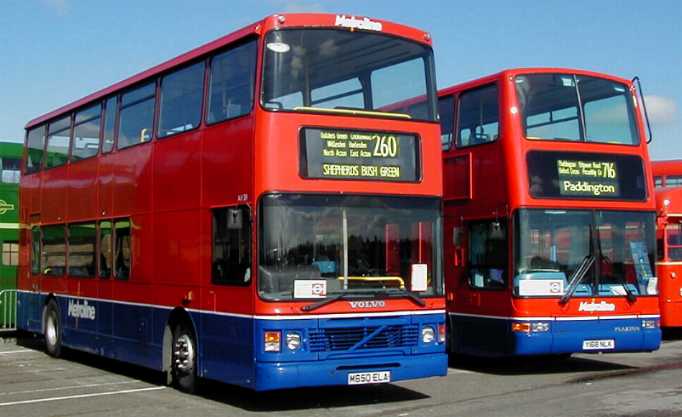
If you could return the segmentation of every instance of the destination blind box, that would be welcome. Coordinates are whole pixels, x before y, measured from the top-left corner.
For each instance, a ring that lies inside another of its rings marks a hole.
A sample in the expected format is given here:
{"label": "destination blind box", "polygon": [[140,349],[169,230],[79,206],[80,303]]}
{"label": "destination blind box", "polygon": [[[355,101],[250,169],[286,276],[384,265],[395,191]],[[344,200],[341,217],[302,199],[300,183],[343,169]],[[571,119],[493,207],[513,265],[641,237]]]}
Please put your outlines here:
{"label": "destination blind box", "polygon": [[361,131],[325,128],[302,128],[300,140],[300,173],[303,178],[326,179],[346,179],[403,182],[417,182],[420,178],[418,136],[410,134],[375,131]]}

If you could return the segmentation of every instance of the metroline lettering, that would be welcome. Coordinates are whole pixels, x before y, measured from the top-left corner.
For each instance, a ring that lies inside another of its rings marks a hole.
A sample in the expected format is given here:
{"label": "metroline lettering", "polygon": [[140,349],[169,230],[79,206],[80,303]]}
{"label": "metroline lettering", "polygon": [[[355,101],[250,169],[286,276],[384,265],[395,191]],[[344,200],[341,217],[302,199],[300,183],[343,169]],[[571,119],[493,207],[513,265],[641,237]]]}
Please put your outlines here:
{"label": "metroline lettering", "polygon": [[347,17],[344,15],[336,15],[335,25],[349,28],[354,29],[360,29],[376,31],[383,31],[382,23],[373,21],[365,17],[361,19],[357,19],[355,16]]}
{"label": "metroline lettering", "polygon": [[71,317],[84,319],[95,320],[96,314],[96,308],[93,306],[88,304],[88,301],[86,300],[81,304],[77,301],[69,300],[68,304],[68,308],[67,315]]}
{"label": "metroline lettering", "polygon": [[576,193],[589,193],[593,195],[598,196],[602,194],[616,194],[616,188],[614,185],[604,184],[592,184],[586,181],[573,182],[569,180],[563,180],[562,184],[564,191]]}

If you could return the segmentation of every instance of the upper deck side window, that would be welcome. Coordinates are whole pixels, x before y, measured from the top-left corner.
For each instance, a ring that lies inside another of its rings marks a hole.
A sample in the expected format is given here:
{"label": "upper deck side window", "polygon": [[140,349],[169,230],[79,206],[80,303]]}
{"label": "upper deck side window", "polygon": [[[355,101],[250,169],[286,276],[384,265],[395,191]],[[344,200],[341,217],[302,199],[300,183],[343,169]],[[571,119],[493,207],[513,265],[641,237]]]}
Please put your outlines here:
{"label": "upper deck side window", "polygon": [[458,124],[457,147],[463,147],[477,145],[492,142],[498,139],[499,135],[499,117],[498,88],[496,84],[493,84],[482,87],[461,93],[459,97],[458,114]]}
{"label": "upper deck side window", "polygon": [[190,130],[199,126],[201,118],[201,109],[203,92],[205,63],[203,61],[168,74],[161,79],[159,124],[156,137],[163,137]]}
{"label": "upper deck side window", "polygon": [[45,164],[45,168],[57,167],[66,163],[68,158],[69,147],[71,128],[71,115],[69,115],[52,122],[48,126],[48,132],[46,153]]}
{"label": "upper deck side window", "polygon": [[25,173],[28,174],[35,173],[41,169],[42,162],[44,155],[44,151],[46,127],[43,125],[29,130],[27,135],[26,148],[26,154]]}
{"label": "upper deck side window", "polygon": [[449,150],[452,144],[454,125],[454,100],[453,96],[447,96],[439,99],[438,106],[439,116],[441,128],[441,144],[443,150]]}
{"label": "upper deck side window", "polygon": [[156,83],[153,81],[142,86],[127,92],[121,96],[118,131],[118,149],[126,148],[137,144],[149,142],[152,137],[152,127],[154,115]]}
{"label": "upper deck side window", "polygon": [[238,117],[249,113],[253,107],[255,78],[257,55],[257,43],[255,39],[211,57],[207,121],[210,124]]}
{"label": "upper deck side window", "polygon": [[20,175],[21,158],[8,156],[0,158],[0,163],[2,170],[1,175],[0,182],[10,184],[15,184],[19,183]]}
{"label": "upper deck side window", "polygon": [[71,160],[74,161],[91,157],[96,155],[99,149],[101,108],[101,104],[97,103],[76,113],[74,123],[74,132],[72,142]]}
{"label": "upper deck side window", "polygon": [[639,143],[632,97],[626,85],[606,79],[568,74],[543,74],[518,75],[515,80],[517,98],[525,136],[529,139],[536,139],[609,143],[635,145]]}

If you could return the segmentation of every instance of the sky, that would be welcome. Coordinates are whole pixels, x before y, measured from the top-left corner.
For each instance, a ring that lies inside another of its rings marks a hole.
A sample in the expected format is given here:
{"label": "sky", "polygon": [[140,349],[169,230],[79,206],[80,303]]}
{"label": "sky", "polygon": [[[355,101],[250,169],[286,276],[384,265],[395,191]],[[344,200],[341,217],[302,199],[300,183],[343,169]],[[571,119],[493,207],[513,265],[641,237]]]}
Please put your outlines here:
{"label": "sky", "polygon": [[682,158],[682,0],[566,1],[551,0],[519,2],[505,0],[471,1],[449,0],[357,0],[351,1],[293,0],[195,0],[0,0],[0,140],[23,141],[24,126],[29,120],[274,13],[283,12],[318,12],[341,13],[391,20],[429,31],[434,39],[438,86],[442,88],[509,68],[543,66],[587,69],[628,78],[639,76],[642,81],[653,130],[650,152],[652,159]]}

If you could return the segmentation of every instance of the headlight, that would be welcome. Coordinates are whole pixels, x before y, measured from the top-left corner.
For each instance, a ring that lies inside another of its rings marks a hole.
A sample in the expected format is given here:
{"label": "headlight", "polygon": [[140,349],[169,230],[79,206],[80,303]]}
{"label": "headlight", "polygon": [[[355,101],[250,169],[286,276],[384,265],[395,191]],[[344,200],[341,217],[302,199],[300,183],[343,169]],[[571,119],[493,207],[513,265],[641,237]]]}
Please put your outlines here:
{"label": "headlight", "polygon": [[426,326],[422,328],[422,339],[423,343],[428,344],[433,342],[435,338],[435,332],[433,328],[434,327]]}
{"label": "headlight", "polygon": [[279,331],[266,331],[264,334],[264,352],[280,352],[281,348],[280,346],[281,332]]}
{"label": "headlight", "polygon": [[548,332],[550,329],[550,324],[547,322],[533,322],[531,325],[531,331],[534,332]]}
{"label": "headlight", "polygon": [[654,329],[660,327],[658,326],[658,322],[657,320],[649,319],[643,319],[642,322],[642,328],[647,329]]}
{"label": "headlight", "polygon": [[292,351],[294,351],[298,350],[301,346],[301,337],[299,333],[296,333],[290,332],[286,334],[286,344],[288,349]]}

